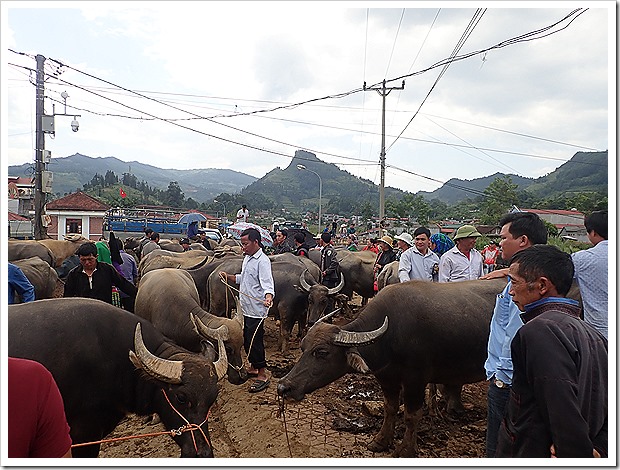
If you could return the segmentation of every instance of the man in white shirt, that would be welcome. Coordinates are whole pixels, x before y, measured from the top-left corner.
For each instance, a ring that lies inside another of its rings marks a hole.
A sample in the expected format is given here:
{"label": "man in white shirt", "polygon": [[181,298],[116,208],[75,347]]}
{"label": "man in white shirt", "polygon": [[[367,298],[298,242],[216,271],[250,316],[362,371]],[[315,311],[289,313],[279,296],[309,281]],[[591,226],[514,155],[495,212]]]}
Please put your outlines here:
{"label": "man in white shirt", "polygon": [[483,274],[483,260],[482,256],[475,248],[476,238],[482,236],[473,225],[463,225],[458,229],[456,234],[453,239],[456,245],[441,257],[439,265],[439,282],[454,282],[479,279]]}
{"label": "man in white shirt", "polygon": [[430,230],[425,227],[418,227],[414,232],[414,239],[409,233],[404,233],[394,238],[399,241],[399,246],[403,250],[399,262],[398,274],[400,282],[404,282],[415,279],[428,281],[432,281],[435,267],[439,262],[439,257],[430,248]]}
{"label": "man in white shirt", "polygon": [[243,204],[241,210],[240,208],[237,212],[236,218],[237,222],[248,222],[249,214],[246,204]]}
{"label": "man in white shirt", "polygon": [[265,389],[270,383],[266,374],[266,363],[264,343],[264,320],[267,316],[268,310],[272,305],[275,292],[270,260],[261,249],[259,244],[261,237],[257,229],[249,228],[241,232],[241,244],[244,257],[240,274],[231,274],[221,271],[220,275],[225,277],[228,282],[239,284],[239,298],[244,318],[244,345],[251,367],[247,372],[256,378],[248,390],[252,393],[257,392]]}

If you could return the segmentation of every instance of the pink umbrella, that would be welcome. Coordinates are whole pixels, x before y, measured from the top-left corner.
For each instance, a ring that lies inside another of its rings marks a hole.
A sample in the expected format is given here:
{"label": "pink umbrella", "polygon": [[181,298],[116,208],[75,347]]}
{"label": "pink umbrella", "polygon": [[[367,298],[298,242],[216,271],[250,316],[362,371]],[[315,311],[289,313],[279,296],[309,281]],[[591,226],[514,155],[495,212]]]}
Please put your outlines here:
{"label": "pink umbrella", "polygon": [[249,228],[254,228],[258,230],[261,236],[261,243],[265,246],[273,246],[273,241],[270,234],[268,230],[255,224],[246,222],[238,222],[228,226],[226,229],[227,232],[237,239],[241,239],[241,233],[245,230]]}

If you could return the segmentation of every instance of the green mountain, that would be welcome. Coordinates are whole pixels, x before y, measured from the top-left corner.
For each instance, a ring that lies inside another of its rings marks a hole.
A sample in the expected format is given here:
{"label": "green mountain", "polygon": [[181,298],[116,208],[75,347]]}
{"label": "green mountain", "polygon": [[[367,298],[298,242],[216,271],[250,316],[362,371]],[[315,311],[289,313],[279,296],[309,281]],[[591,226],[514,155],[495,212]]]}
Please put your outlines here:
{"label": "green mountain", "polygon": [[[93,158],[78,153],[64,158],[53,158],[47,169],[53,173],[53,189],[55,196],[61,196],[82,189],[84,184],[89,183],[96,173],[102,176],[109,170],[115,173],[121,180],[124,173],[130,173],[136,176],[138,181],[145,181],[152,187],[165,190],[171,181],[177,181],[186,198],[191,198],[199,202],[210,201],[218,195],[224,192],[231,194],[239,193],[242,188],[255,181],[255,177],[236,171],[225,169],[200,169],[186,170],[164,169],[135,161],[125,162],[113,157],[103,157]],[[32,177],[34,164],[24,164],[16,166],[8,166],[8,175]]]}
{"label": "green mountain", "polygon": [[[518,186],[518,190],[523,190],[536,198],[550,198],[562,195],[568,192],[608,192],[608,150],[599,152],[578,152],[568,161],[549,174],[535,179],[510,174],[511,181]],[[454,204],[467,198],[475,199],[498,177],[505,176],[501,173],[471,180],[451,179],[440,188],[432,192],[417,192],[428,200],[437,199],[448,204]]]}
{"label": "green mountain", "polygon": [[[357,177],[346,171],[339,169],[336,165],[324,162],[317,158],[315,154],[302,150],[297,150],[290,164],[284,169],[276,168],[242,190],[242,194],[249,200],[256,199],[267,199],[272,207],[288,209],[316,211],[318,205],[320,181],[313,171],[320,176],[322,184],[322,207],[323,213],[336,212],[352,212],[354,208],[359,207],[360,201],[368,201],[374,211],[378,213],[379,199],[379,187],[369,180]],[[385,187],[385,198],[393,197],[400,199],[406,192],[395,188]],[[303,165],[308,169],[304,170],[297,169],[297,165]]]}

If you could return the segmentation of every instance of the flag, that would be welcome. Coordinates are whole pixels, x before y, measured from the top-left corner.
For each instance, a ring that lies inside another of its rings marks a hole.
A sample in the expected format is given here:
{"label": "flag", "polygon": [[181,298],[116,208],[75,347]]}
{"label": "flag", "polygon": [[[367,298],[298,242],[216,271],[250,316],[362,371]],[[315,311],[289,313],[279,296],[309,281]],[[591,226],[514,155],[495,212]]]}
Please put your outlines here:
{"label": "flag", "polygon": [[126,194],[122,188],[119,188],[121,198],[125,198],[126,196]]}

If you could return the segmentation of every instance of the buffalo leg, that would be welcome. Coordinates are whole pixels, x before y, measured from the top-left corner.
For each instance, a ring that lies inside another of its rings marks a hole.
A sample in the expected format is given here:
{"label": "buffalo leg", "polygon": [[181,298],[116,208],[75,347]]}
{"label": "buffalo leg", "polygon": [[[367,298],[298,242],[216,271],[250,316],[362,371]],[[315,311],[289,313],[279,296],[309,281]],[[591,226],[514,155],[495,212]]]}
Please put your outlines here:
{"label": "buffalo leg", "polygon": [[394,457],[415,457],[418,451],[417,440],[417,433],[418,425],[423,413],[423,407],[425,395],[426,384],[406,384],[403,395],[404,403],[404,411],[405,433],[401,445],[397,447],[394,453]]}
{"label": "buffalo leg", "polygon": [[393,444],[395,424],[396,417],[400,403],[400,384],[393,385],[389,385],[380,384],[384,395],[384,417],[382,426],[379,432],[367,447],[371,452],[382,452],[388,450]]}
{"label": "buffalo leg", "polygon": [[461,414],[465,412],[465,407],[464,407],[461,399],[462,385],[460,384],[445,384],[439,387],[445,399],[448,414],[456,415]]}

